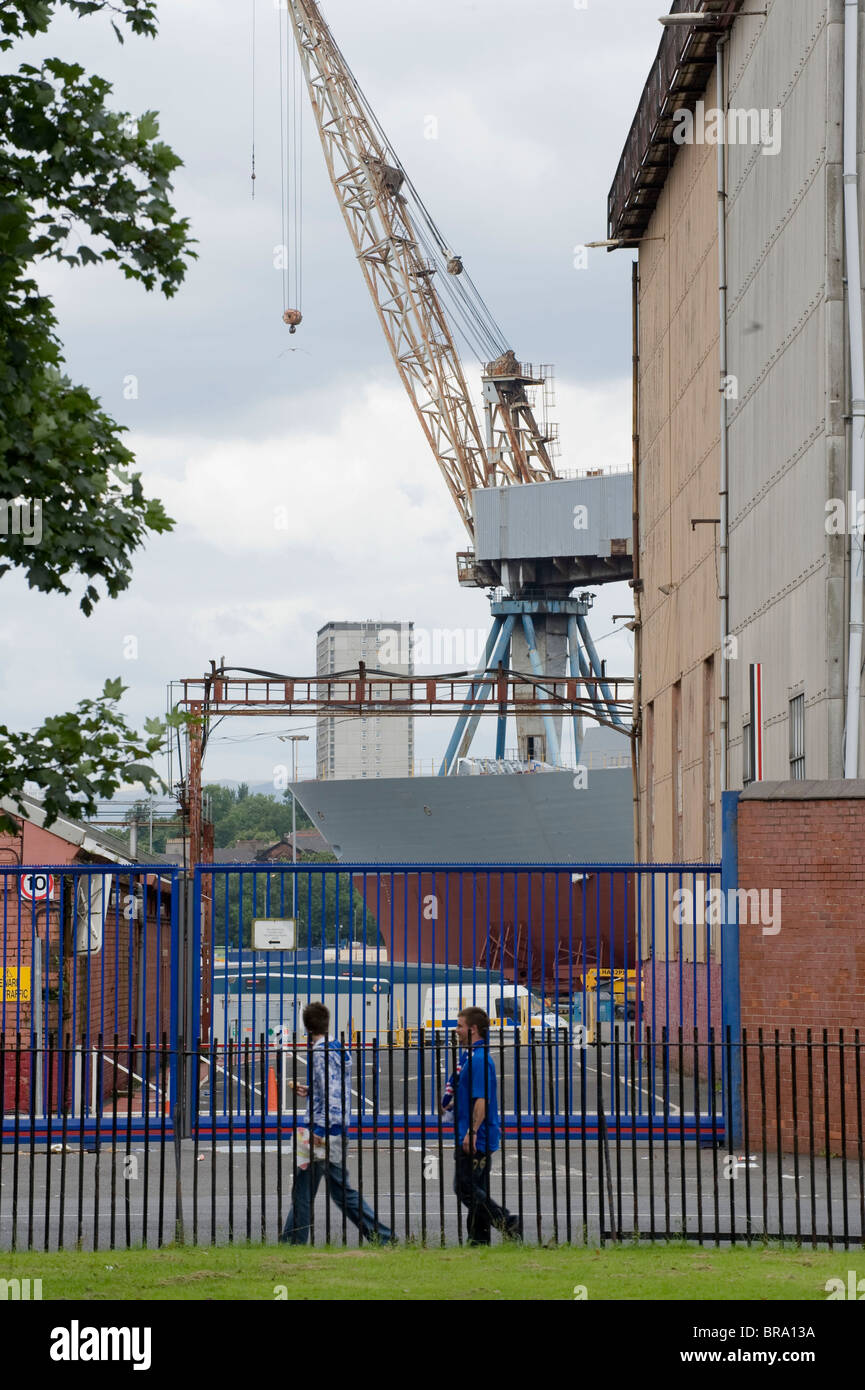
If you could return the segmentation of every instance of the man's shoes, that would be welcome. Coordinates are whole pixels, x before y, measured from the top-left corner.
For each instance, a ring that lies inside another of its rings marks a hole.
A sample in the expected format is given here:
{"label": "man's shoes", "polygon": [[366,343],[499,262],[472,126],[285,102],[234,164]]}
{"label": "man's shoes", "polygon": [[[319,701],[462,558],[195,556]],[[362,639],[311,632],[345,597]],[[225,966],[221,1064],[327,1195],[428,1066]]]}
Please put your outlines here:
{"label": "man's shoes", "polygon": [[511,1216],[506,1223],[503,1234],[507,1240],[522,1242],[523,1238],[523,1232],[521,1222],[517,1216]]}

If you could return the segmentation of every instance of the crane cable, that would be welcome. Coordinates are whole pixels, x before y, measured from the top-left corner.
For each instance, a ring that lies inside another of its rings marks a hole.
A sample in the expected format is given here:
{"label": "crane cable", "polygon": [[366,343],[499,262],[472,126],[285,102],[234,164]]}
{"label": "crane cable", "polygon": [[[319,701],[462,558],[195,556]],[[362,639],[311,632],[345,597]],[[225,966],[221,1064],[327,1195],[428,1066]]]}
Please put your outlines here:
{"label": "crane cable", "polygon": [[293,132],[294,209],[295,213],[294,243],[295,253],[295,304],[298,311],[302,311],[303,239],[303,104],[305,99],[304,82],[300,55],[296,45],[292,44],[293,93],[294,97],[292,116]]}
{"label": "crane cable", "polygon": [[282,271],[283,317],[293,334],[302,317],[303,197],[303,113],[304,87],[300,56],[294,43],[290,42],[284,17],[288,7],[279,4],[279,43],[280,129],[280,158],[281,242],[280,265]]}
{"label": "crane cable", "polygon": [[251,195],[253,202],[255,197],[255,138],[256,106],[255,102],[256,94],[256,68],[255,64],[256,52],[256,0],[251,0]]}
{"label": "crane cable", "polygon": [[280,159],[281,257],[283,302],[283,314],[288,310],[287,280],[286,190],[285,119],[285,70],[286,52],[285,27],[283,17],[285,12],[284,7],[278,6],[279,37],[278,48],[279,70],[279,99],[280,119],[279,123]]}

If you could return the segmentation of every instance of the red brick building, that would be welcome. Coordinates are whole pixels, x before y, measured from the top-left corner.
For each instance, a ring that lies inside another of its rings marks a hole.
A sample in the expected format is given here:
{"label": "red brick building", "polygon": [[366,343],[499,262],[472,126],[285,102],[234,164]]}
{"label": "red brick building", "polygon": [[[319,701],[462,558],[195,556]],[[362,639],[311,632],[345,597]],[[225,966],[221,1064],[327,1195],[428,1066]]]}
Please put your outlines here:
{"label": "red brick building", "polygon": [[[92,1057],[98,1052],[100,1033],[106,1047],[112,1049],[115,1033],[121,1044],[128,1044],[130,1034],[142,1041],[148,1032],[155,1042],[170,1030],[172,928],[170,864],[165,860],[165,872],[142,873],[122,839],[65,817],[47,826],[40,802],[26,797],[26,815],[18,815],[13,801],[0,801],[3,810],[15,819],[18,831],[0,834],[0,969],[5,983],[0,1008],[0,1030],[5,1036],[3,1097],[6,1108],[26,1109],[30,1102],[31,1067],[17,1067],[8,1053],[19,1035],[26,1046],[33,1030],[39,1039],[53,1038],[52,1048],[65,1043],[84,1048]],[[104,1064],[102,1082],[105,1092],[127,1086],[130,1071],[138,1073],[128,1054],[121,1067],[119,1057]],[[22,872],[30,866],[52,866],[57,870],[41,883]],[[146,862],[161,864],[161,856],[150,854]],[[50,1084],[59,1084],[60,1062]]]}

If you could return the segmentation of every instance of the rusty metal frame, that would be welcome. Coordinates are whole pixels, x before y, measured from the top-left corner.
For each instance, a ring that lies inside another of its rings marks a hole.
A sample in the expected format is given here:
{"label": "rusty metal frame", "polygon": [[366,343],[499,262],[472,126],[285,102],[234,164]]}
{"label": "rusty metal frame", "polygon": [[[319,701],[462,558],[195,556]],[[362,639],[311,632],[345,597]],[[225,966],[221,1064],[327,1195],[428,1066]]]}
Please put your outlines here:
{"label": "rusty metal frame", "polygon": [[[194,717],[188,731],[188,770],[183,799],[188,819],[191,863],[212,862],[213,846],[212,828],[204,823],[202,812],[202,766],[209,722],[214,717],[366,716],[401,717],[413,716],[452,717],[458,714],[500,717],[503,707],[515,714],[559,715],[572,718],[583,715],[614,728],[613,713],[626,720],[632,712],[633,677],[544,677],[507,671],[500,666],[485,673],[452,673],[436,676],[399,675],[370,669],[361,661],[357,669],[327,676],[295,677],[212,665],[210,674],[182,679],[178,705]],[[602,703],[611,709],[610,721],[599,718],[598,708]],[[605,698],[602,685],[611,691],[612,700]]]}
{"label": "rusty metal frame", "polygon": [[472,712],[488,712],[483,687],[494,684],[493,705],[506,704],[513,714],[596,715],[591,694],[579,695],[579,687],[600,688],[602,682],[611,688],[615,707],[630,715],[633,677],[541,677],[497,668],[487,673],[466,673],[424,676],[400,675],[368,668],[361,662],[356,670],[308,677],[269,676],[263,673],[230,674],[223,672],[181,680],[180,706],[196,714],[282,717],[347,715],[389,717],[416,715],[449,717],[468,708]]}

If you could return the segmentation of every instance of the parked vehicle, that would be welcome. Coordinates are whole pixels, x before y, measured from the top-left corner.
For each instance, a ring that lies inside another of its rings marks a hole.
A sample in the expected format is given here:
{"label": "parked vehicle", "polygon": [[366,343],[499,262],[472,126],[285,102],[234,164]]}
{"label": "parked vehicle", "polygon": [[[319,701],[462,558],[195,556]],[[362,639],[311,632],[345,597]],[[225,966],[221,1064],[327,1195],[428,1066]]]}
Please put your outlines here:
{"label": "parked vehicle", "polygon": [[474,1005],[483,1008],[490,1017],[491,1037],[504,1031],[505,1037],[513,1040],[516,1030],[523,1026],[545,1033],[567,1034],[569,1027],[568,1020],[546,1006],[541,998],[528,990],[525,986],[484,979],[477,982],[466,980],[460,985],[432,986],[427,989],[423,1008],[422,1027],[427,1030],[443,1030],[449,1032],[456,1028],[458,1014],[462,1008]]}

